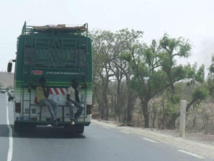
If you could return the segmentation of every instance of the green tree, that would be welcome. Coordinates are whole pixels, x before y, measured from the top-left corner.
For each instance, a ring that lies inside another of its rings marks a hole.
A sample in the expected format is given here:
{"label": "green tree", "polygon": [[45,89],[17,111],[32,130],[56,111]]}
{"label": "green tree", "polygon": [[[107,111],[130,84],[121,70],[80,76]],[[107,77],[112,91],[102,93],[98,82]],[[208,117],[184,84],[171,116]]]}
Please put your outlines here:
{"label": "green tree", "polygon": [[[165,35],[161,38],[159,45],[160,54],[159,54],[161,62],[161,66],[162,70],[166,73],[169,89],[168,87],[169,93],[166,95],[168,96],[167,100],[167,104],[171,106],[172,107],[168,107],[168,109],[174,109],[169,111],[171,111],[171,118],[168,123],[167,127],[170,128],[174,128],[175,126],[175,122],[179,114],[178,112],[178,108],[176,108],[179,104],[180,100],[180,96],[179,91],[176,91],[175,84],[176,82],[184,80],[188,78],[193,80],[194,82],[194,78],[197,79],[202,79],[198,81],[203,81],[203,75],[202,77],[198,74],[196,72],[196,65],[191,66],[190,64],[186,65],[187,66],[177,65],[176,59],[181,58],[188,58],[190,55],[191,46],[188,41],[181,37],[176,39],[177,38],[170,38],[167,34],[163,34]],[[191,103],[190,105],[194,104],[196,100],[195,99],[190,102]],[[198,72],[203,72],[203,66],[200,71],[200,68]]]}
{"label": "green tree", "polygon": [[[132,52],[129,52],[123,53],[122,58],[128,62],[133,72],[133,75],[131,79],[128,83],[129,86],[136,91],[141,101],[141,105],[144,117],[144,123],[146,128],[150,127],[149,126],[149,115],[148,104],[151,99],[158,93],[163,90],[166,86],[167,79],[167,75],[160,68],[160,59],[158,56],[157,48],[157,44],[155,40],[153,40],[151,45],[149,46],[148,46],[144,44],[140,44],[139,41],[138,37],[134,37],[137,39],[130,47]],[[133,31],[126,33],[129,35],[138,35],[137,32],[132,30]]]}
{"label": "green tree", "polygon": [[159,55],[160,57],[162,70],[166,73],[170,89],[173,95],[175,92],[175,90],[174,83],[178,81],[188,77],[186,74],[186,67],[181,66],[177,66],[176,61],[177,58],[182,58],[182,57],[186,58],[189,57],[191,48],[191,45],[188,43],[189,42],[181,37],[176,39],[177,38],[168,38],[170,37],[166,34],[164,34],[164,35],[161,39],[159,45],[160,54]]}
{"label": "green tree", "polygon": [[[117,31],[115,35],[115,56],[113,61],[112,62],[112,71],[114,74],[117,80],[117,97],[116,110],[118,111],[119,115],[119,121],[122,108],[123,107],[125,107],[125,114],[124,121],[128,123],[132,122],[132,114],[136,97],[136,95],[133,91],[128,85],[124,92],[128,94],[125,95],[126,99],[125,100],[123,96],[121,93],[121,88],[120,86],[122,79],[129,83],[130,80],[132,75],[132,71],[128,62],[121,58],[121,55],[123,55],[123,53],[129,52],[133,52],[133,50],[132,46],[143,36],[143,32],[141,31],[136,31],[136,32],[132,30],[130,33],[128,29],[124,29]],[[126,102],[125,104],[124,106],[124,102]]]}
{"label": "green tree", "polygon": [[213,96],[214,94],[214,57],[212,57],[212,61],[210,66],[209,69],[208,77],[207,81],[209,89],[210,95]]}
{"label": "green tree", "polygon": [[[200,66],[198,70],[196,69],[196,65],[193,65],[193,68],[188,70],[187,70],[189,74],[191,77],[191,81],[188,83],[187,84],[188,86],[192,86],[193,90],[194,89],[192,93],[191,95],[191,99],[186,101],[188,101],[188,103],[186,107],[186,112],[188,112],[189,111],[191,106],[197,104],[198,104],[203,100],[208,97],[209,93],[207,84],[204,79],[204,65]],[[167,127],[170,128],[175,128],[175,123],[176,119],[180,116],[179,108],[178,110],[175,110],[173,114],[172,112],[171,118]],[[193,86],[193,85],[196,85],[195,89]]]}
{"label": "green tree", "polygon": [[93,60],[93,67],[94,93],[96,99],[97,99],[102,119],[108,119],[109,115],[109,106],[108,101],[109,103],[108,96],[108,90],[110,79],[113,75],[111,72],[110,64],[112,59],[112,53],[111,53],[113,46],[114,34],[109,31],[105,31],[97,30],[95,31],[90,33],[90,37],[92,38],[93,42],[93,55],[94,53]]}
{"label": "green tree", "polygon": [[[132,112],[134,104],[134,98],[135,96],[130,88],[125,88],[121,89],[122,81],[126,81],[130,79],[131,75],[131,71],[128,63],[124,60],[120,58],[121,53],[125,52],[130,51],[130,46],[135,40],[136,35],[126,35],[127,28],[114,33],[107,31],[102,31],[98,30],[91,32],[91,37],[93,40],[93,51],[94,55],[93,59],[94,69],[93,71],[94,75],[94,92],[95,98],[98,102],[102,118],[107,117],[110,103],[113,108],[114,108],[115,116],[119,115],[119,121],[121,121],[121,115],[123,115],[123,121],[131,122],[132,118]],[[115,94],[109,91],[109,84],[110,80],[116,87]],[[110,98],[112,95],[116,95],[114,98]],[[128,97],[125,100],[124,97]],[[123,93],[127,93],[126,95]]]}

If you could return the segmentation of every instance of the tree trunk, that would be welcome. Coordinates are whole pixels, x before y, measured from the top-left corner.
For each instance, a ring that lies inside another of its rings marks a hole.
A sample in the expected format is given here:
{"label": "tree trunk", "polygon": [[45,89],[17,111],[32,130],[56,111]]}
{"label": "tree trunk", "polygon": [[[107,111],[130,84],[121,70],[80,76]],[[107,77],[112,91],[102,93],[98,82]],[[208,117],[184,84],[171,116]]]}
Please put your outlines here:
{"label": "tree trunk", "polygon": [[109,110],[108,103],[107,96],[104,96],[104,101],[105,115],[105,119],[108,120],[109,116]]}
{"label": "tree trunk", "polygon": [[108,101],[109,103],[108,98],[108,78],[107,76],[104,82],[103,80],[103,85],[104,83],[103,87],[102,96],[104,107],[105,119],[108,120],[109,116],[109,110]]}
{"label": "tree trunk", "polygon": [[133,106],[133,100],[131,91],[128,87],[128,95],[127,100],[128,98],[127,103],[127,123],[130,123],[132,120],[132,113],[134,104]]}
{"label": "tree trunk", "polygon": [[102,107],[103,111],[102,109],[102,115],[105,115],[103,116],[107,121],[108,119],[108,113],[109,115],[108,108],[108,102],[107,93],[105,89],[103,89],[102,96],[102,101],[101,99],[102,103]]}
{"label": "tree trunk", "polygon": [[171,73],[170,75],[171,71],[168,71],[167,74],[168,81],[170,86],[170,88],[172,92],[173,95],[175,92],[175,88],[171,78]]}
{"label": "tree trunk", "polygon": [[105,110],[103,105],[100,101],[99,99],[98,101],[98,105],[100,110],[101,116],[102,121],[103,120],[105,115]]}
{"label": "tree trunk", "polygon": [[193,121],[192,129],[195,129],[197,125],[197,118],[198,117],[194,116]]}
{"label": "tree trunk", "polygon": [[116,99],[117,97],[116,104],[116,111],[119,116],[119,123],[121,120],[121,80],[118,79],[117,82],[118,80],[117,89],[117,96]]}
{"label": "tree trunk", "polygon": [[[171,129],[175,129],[175,125],[176,119],[180,116],[180,112],[178,113],[174,113],[170,119],[170,121],[168,123],[167,128]],[[186,108],[186,112],[188,112],[190,108],[197,100],[198,99],[194,99],[189,103],[187,104]]]}
{"label": "tree trunk", "polygon": [[175,129],[175,124],[176,120],[179,116],[180,115],[176,113],[172,115],[167,125],[167,128],[170,129]]}
{"label": "tree trunk", "polygon": [[143,103],[143,107],[141,108],[143,108],[144,122],[145,128],[149,128],[149,118],[148,105],[148,101],[146,101]]}
{"label": "tree trunk", "polygon": [[155,123],[156,117],[156,113],[153,112],[152,124],[152,128],[155,128]]}

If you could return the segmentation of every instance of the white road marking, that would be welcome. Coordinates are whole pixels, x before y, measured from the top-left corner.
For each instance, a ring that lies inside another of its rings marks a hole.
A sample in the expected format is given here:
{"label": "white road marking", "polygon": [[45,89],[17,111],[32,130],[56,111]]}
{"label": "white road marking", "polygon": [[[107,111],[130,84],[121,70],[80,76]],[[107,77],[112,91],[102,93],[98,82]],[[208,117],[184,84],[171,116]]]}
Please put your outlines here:
{"label": "white road marking", "polygon": [[6,106],[7,120],[7,124],[9,131],[9,146],[7,158],[7,161],[12,161],[13,147],[13,140],[12,133],[12,129],[10,125],[9,119],[8,104],[7,95],[6,98],[7,105]]}
{"label": "white road marking", "polygon": [[199,159],[203,159],[205,158],[201,156],[193,153],[182,150],[177,150],[180,152],[193,156]]}
{"label": "white road marking", "polygon": [[145,137],[141,139],[154,143],[158,143],[158,142],[148,138],[145,138]]}
{"label": "white road marking", "polygon": [[119,131],[123,133],[129,134],[129,132],[125,131]]}

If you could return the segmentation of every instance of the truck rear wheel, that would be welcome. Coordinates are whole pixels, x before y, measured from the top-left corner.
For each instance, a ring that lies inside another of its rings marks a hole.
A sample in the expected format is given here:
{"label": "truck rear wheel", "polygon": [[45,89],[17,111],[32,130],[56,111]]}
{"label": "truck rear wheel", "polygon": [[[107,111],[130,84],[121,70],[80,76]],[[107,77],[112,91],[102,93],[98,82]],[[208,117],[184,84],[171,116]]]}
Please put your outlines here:
{"label": "truck rear wheel", "polygon": [[14,131],[17,132],[30,132],[34,130],[35,130],[36,126],[36,125],[33,124],[23,123],[15,121],[14,124]]}
{"label": "truck rear wheel", "polygon": [[72,125],[74,126],[70,125],[65,125],[64,128],[65,131],[78,134],[83,134],[84,130],[84,125]]}
{"label": "truck rear wheel", "polygon": [[84,125],[77,125],[77,128],[76,133],[81,134],[83,134],[84,130]]}
{"label": "truck rear wheel", "polygon": [[20,130],[20,126],[18,122],[14,122],[14,130],[15,132],[19,132]]}

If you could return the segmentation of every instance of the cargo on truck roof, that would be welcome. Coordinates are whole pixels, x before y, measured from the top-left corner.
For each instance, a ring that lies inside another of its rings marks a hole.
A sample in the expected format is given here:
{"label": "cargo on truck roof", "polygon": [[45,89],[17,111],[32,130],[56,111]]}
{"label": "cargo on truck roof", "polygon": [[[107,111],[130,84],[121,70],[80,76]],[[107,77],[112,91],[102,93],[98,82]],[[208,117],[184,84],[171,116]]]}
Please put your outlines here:
{"label": "cargo on truck roof", "polygon": [[43,32],[56,31],[69,32],[74,33],[78,33],[87,32],[88,30],[88,24],[86,23],[82,25],[78,25],[72,26],[63,24],[53,25],[52,24],[43,26],[26,26],[26,22],[23,27],[22,34],[26,33],[39,32]]}
{"label": "cargo on truck roof", "polygon": [[40,26],[31,26],[35,29],[38,30],[53,29],[53,30],[55,29],[59,30],[58,29],[66,30],[64,29],[69,30],[79,30],[86,31],[87,29],[87,24],[85,24],[81,26],[67,26],[64,24],[60,24],[56,25],[52,25]]}

